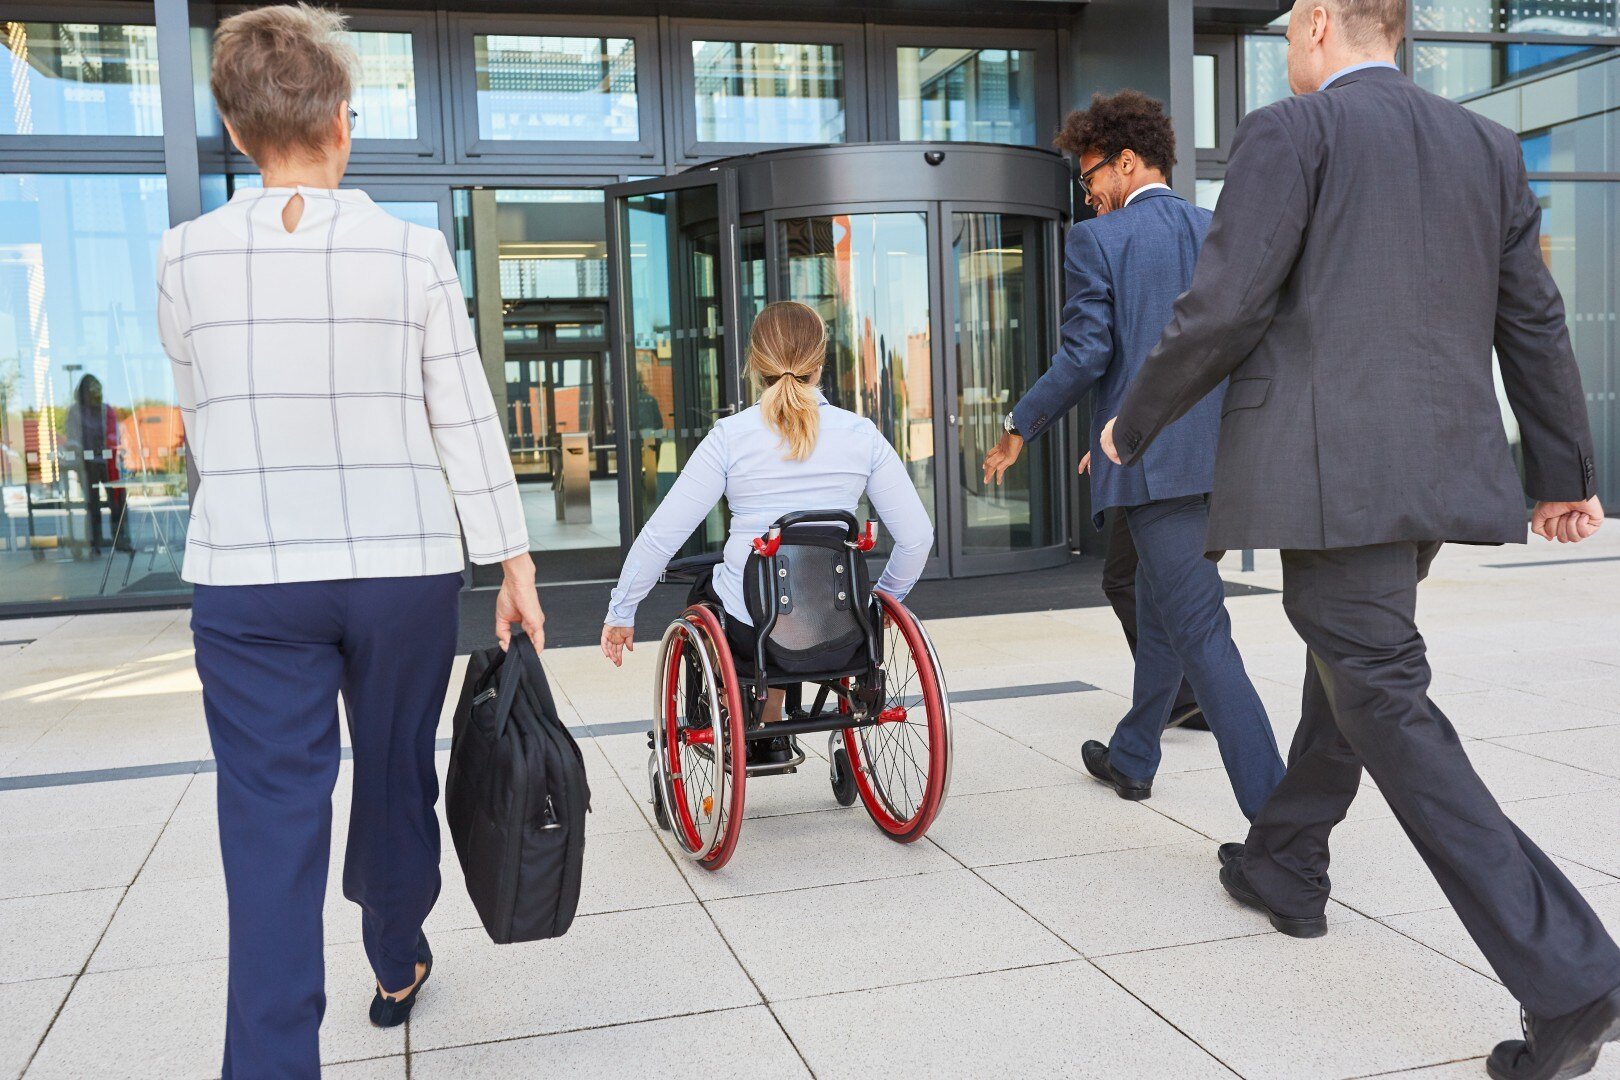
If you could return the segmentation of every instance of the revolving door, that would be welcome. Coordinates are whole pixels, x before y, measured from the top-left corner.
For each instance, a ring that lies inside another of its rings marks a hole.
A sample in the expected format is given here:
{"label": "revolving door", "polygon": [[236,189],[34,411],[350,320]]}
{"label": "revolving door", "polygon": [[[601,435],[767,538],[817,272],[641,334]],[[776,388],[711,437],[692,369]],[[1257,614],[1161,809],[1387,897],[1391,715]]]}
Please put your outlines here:
{"label": "revolving door", "polygon": [[[929,576],[961,576],[1053,565],[1068,557],[1061,430],[1029,446],[1002,486],[984,485],[979,463],[1002,434],[1002,416],[1046,368],[1056,340],[1062,227],[1068,215],[1068,174],[1061,157],[1044,151],[990,145],[907,143],[819,147],[769,152],[702,165],[679,175],[608,188],[614,355],[620,379],[621,497],[626,537],[638,530],[716,419],[750,405],[758,392],[745,374],[745,347],[751,320],[766,303],[789,298],[813,306],[829,324],[828,358],[821,386],[831,403],[872,419],[898,451],[936,524]],[[687,550],[715,550],[725,536],[719,510]]]}

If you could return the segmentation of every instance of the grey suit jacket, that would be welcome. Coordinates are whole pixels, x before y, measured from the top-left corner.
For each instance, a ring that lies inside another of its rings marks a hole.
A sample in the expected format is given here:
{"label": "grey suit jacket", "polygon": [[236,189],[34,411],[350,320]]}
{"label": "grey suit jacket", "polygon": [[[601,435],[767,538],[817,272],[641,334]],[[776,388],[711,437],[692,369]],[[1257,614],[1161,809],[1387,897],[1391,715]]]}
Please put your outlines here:
{"label": "grey suit jacket", "polygon": [[1523,495],[1497,405],[1492,372],[1493,346],[1521,433],[1528,494],[1539,500],[1574,501],[1595,495],[1593,453],[1585,403],[1560,298],[1541,254],[1538,204],[1529,187],[1518,141],[1507,129],[1420,88],[1392,69],[1367,69],[1344,76],[1326,90],[1281,101],[1246,116],[1235,136],[1228,176],[1190,288],[1120,406],[1115,443],[1126,462],[1136,460],[1159,433],[1228,375],[1207,548],[1327,549],[1398,541],[1525,542],[1527,529]]}

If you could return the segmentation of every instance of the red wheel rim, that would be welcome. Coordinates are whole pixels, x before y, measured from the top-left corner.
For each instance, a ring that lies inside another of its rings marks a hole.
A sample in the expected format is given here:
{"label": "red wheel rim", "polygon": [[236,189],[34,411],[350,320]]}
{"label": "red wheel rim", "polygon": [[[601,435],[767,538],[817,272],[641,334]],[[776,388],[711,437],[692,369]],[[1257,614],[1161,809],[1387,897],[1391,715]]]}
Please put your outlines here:
{"label": "red wheel rim", "polygon": [[[883,611],[886,632],[893,632],[886,645],[905,644],[910,670],[897,671],[895,648],[885,648],[885,665],[891,677],[885,688],[884,722],[868,728],[845,728],[842,733],[858,792],[871,818],[889,837],[905,843],[921,838],[937,815],[945,798],[949,759],[949,729],[943,690],[932,654],[919,624],[906,608],[882,593],[876,593]],[[918,699],[908,706],[904,699],[914,696]],[[926,761],[926,776],[917,776]],[[898,709],[905,719],[895,717]]]}
{"label": "red wheel rim", "polygon": [[[664,747],[666,758],[665,767],[671,777],[683,777],[681,754],[683,733],[680,723],[681,711],[678,706],[683,658],[687,643],[685,635],[675,636],[667,657],[665,675],[663,722],[665,729]],[[670,819],[682,845],[688,851],[696,851],[703,843],[700,829],[692,812],[684,778],[668,784]]]}
{"label": "red wheel rim", "polygon": [[[711,871],[723,867],[735,850],[742,823],[746,782],[746,755],[742,704],[735,671],[719,620],[707,606],[695,605],[681,615],[690,635],[704,642],[725,714],[725,761],[714,761],[714,768],[726,771],[719,826],[710,849],[698,859],[699,865]],[[681,736],[678,705],[682,656],[688,645],[687,633],[676,634],[665,666],[663,691],[666,767],[673,776],[680,771]],[[671,819],[685,850],[695,855],[704,842],[683,783],[671,783]],[[704,741],[693,737],[685,743]],[[712,741],[714,733],[704,730]]]}

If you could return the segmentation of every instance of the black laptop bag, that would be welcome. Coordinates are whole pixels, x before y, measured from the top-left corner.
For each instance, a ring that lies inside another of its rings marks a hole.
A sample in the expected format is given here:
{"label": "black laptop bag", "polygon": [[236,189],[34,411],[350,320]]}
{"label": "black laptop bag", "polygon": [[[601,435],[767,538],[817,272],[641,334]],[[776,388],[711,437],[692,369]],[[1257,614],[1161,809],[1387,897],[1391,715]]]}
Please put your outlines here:
{"label": "black laptop bag", "polygon": [[472,653],[456,712],[446,788],[446,816],[470,896],[492,941],[502,944],[561,936],[572,923],[579,898],[589,792],[582,754],[574,738],[558,717],[546,676],[530,639],[515,632],[508,652],[495,648]]}

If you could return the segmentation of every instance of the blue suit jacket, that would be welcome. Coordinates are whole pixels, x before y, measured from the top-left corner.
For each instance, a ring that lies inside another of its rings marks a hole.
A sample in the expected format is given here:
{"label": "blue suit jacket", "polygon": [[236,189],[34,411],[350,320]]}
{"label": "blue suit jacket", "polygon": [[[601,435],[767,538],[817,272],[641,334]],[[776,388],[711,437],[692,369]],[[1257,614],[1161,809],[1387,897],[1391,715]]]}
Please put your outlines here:
{"label": "blue suit jacket", "polygon": [[1073,225],[1067,239],[1065,259],[1066,292],[1060,347],[1047,371],[1014,407],[1014,422],[1027,441],[1040,436],[1095,388],[1089,436],[1093,522],[1101,528],[1103,510],[1212,491],[1224,382],[1163,432],[1135,465],[1115,466],[1099,449],[1100,431],[1116,413],[1127,387],[1169,323],[1175,299],[1190,287],[1197,258],[1212,215],[1164,188],[1143,192],[1118,211]]}

